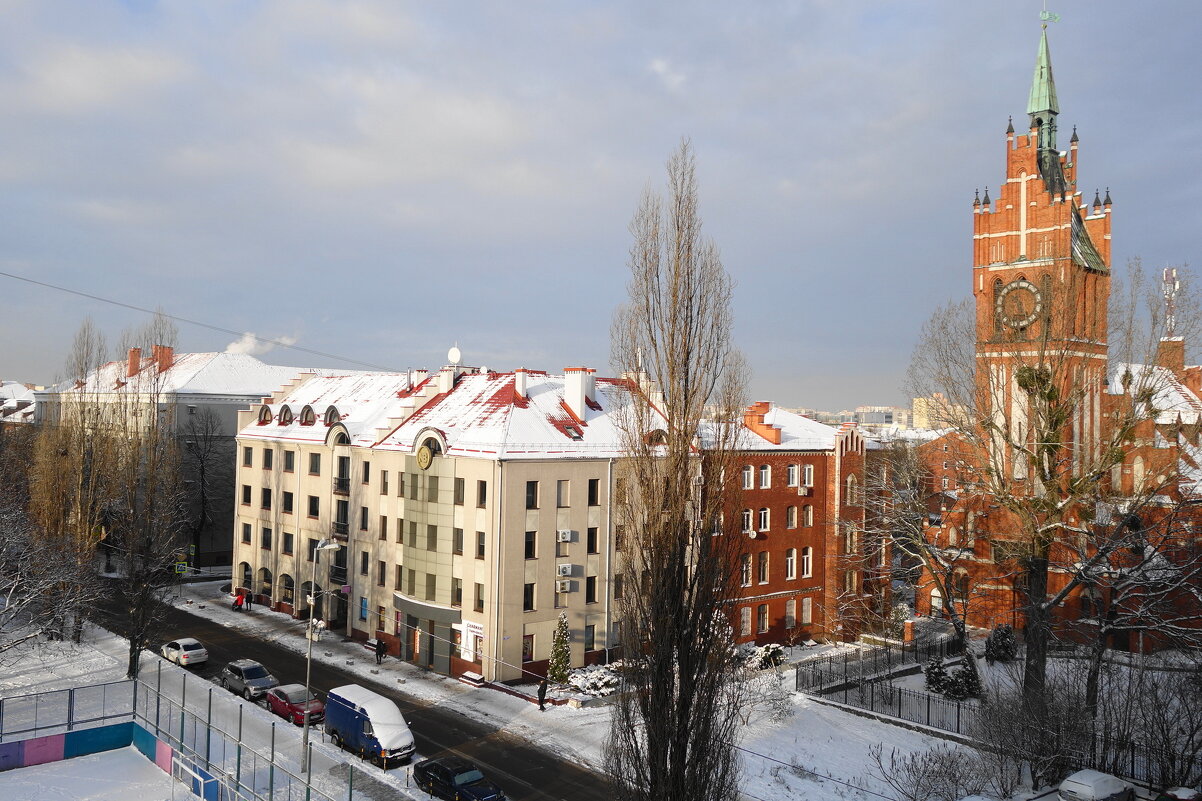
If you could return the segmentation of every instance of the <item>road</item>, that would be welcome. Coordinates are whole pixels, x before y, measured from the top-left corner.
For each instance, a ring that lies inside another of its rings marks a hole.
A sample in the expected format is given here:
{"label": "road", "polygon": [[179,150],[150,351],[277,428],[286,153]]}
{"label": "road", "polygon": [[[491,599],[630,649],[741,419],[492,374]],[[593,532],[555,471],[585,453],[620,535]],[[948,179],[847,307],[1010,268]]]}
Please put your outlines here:
{"label": "road", "polygon": [[[473,761],[513,799],[520,801],[602,801],[610,797],[602,777],[540,749],[526,741],[499,730],[493,725],[470,718],[444,706],[437,706],[405,695],[392,686],[371,682],[360,676],[314,660],[312,667],[312,686],[324,691],[337,686],[353,683],[364,685],[396,701],[413,731],[419,755],[426,757],[451,752]],[[198,674],[210,678],[215,677],[226,663],[238,658],[249,658],[267,664],[281,683],[304,683],[305,656],[176,608],[169,608],[163,630],[183,632],[200,640],[211,655],[208,663],[195,669]]]}

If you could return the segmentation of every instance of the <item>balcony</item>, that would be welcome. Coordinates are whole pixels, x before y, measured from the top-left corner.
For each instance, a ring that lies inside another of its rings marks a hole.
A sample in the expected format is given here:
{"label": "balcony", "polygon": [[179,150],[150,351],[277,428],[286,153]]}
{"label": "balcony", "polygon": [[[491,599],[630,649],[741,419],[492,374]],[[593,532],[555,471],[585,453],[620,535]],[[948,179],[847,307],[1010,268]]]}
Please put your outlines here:
{"label": "balcony", "polygon": [[329,580],[331,587],[340,586],[347,584],[347,568],[344,566],[331,566],[329,569]]}
{"label": "balcony", "polygon": [[333,480],[333,492],[336,494],[345,495],[349,495],[350,487],[350,477],[335,477]]}
{"label": "balcony", "polygon": [[347,538],[349,531],[349,523],[344,521],[336,521],[332,523],[332,532],[334,536],[338,537]]}

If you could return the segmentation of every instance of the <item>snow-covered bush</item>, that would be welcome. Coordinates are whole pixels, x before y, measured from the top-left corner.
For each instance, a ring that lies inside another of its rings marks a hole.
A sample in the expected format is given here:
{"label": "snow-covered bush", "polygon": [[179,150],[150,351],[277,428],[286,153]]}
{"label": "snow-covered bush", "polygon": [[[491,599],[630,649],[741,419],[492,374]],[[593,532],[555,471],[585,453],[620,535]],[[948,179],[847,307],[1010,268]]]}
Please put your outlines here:
{"label": "snow-covered bush", "polygon": [[961,666],[948,676],[944,683],[942,693],[948,699],[958,701],[982,696],[982,683],[975,664],[975,658],[967,652]]}
{"label": "snow-covered bush", "polygon": [[898,603],[892,609],[888,620],[886,623],[886,632],[888,636],[894,639],[903,639],[905,632],[905,623],[912,617],[912,611],[909,605],[905,603]]}
{"label": "snow-covered bush", "polygon": [[595,665],[587,666],[573,670],[568,676],[567,683],[581,693],[600,697],[607,696],[615,692],[620,685],[620,677],[621,661],[616,661],[608,665]]}
{"label": "snow-covered bush", "polygon": [[996,661],[1009,662],[1017,657],[1017,644],[1013,628],[1010,624],[1000,624],[991,631],[986,641],[985,648],[985,658],[991,664]]}
{"label": "snow-covered bush", "polygon": [[781,644],[771,643],[758,647],[751,643],[747,643],[739,646],[735,654],[735,660],[739,666],[753,670],[761,670],[781,666],[785,659],[785,649]]}
{"label": "snow-covered bush", "polygon": [[945,690],[949,677],[940,657],[932,657],[923,670],[925,678],[925,689],[930,692],[942,694]]}

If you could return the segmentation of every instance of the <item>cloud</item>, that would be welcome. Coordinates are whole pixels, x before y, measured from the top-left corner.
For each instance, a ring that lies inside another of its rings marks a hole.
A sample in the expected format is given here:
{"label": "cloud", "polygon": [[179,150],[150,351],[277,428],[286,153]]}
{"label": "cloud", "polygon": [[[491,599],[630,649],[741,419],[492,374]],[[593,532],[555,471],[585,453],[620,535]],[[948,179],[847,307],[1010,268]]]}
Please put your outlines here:
{"label": "cloud", "polygon": [[657,58],[652,60],[649,65],[649,70],[657,76],[668,90],[675,91],[679,89],[685,81],[686,77],[684,73],[678,70],[673,69],[666,59]]}
{"label": "cloud", "polygon": [[258,337],[252,332],[246,332],[238,339],[228,344],[225,349],[225,353],[234,354],[245,354],[253,356],[260,356],[269,352],[278,345],[290,346],[297,341],[297,337],[281,336],[270,340]]}
{"label": "cloud", "polygon": [[85,113],[154,92],[180,79],[190,71],[185,61],[174,55],[149,49],[122,47],[88,47],[77,43],[46,47],[28,59],[21,70],[24,80],[5,88],[4,94],[16,95],[25,105],[53,114],[71,115]]}

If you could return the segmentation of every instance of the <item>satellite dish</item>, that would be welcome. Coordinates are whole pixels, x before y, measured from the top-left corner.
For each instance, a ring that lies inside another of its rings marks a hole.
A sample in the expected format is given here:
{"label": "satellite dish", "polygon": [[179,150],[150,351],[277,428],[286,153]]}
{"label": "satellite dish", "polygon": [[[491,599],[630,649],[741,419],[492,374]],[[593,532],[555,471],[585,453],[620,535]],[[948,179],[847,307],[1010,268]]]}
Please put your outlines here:
{"label": "satellite dish", "polygon": [[462,357],[460,349],[456,346],[452,346],[449,350],[447,356],[448,360],[451,365],[458,365],[460,362]]}

